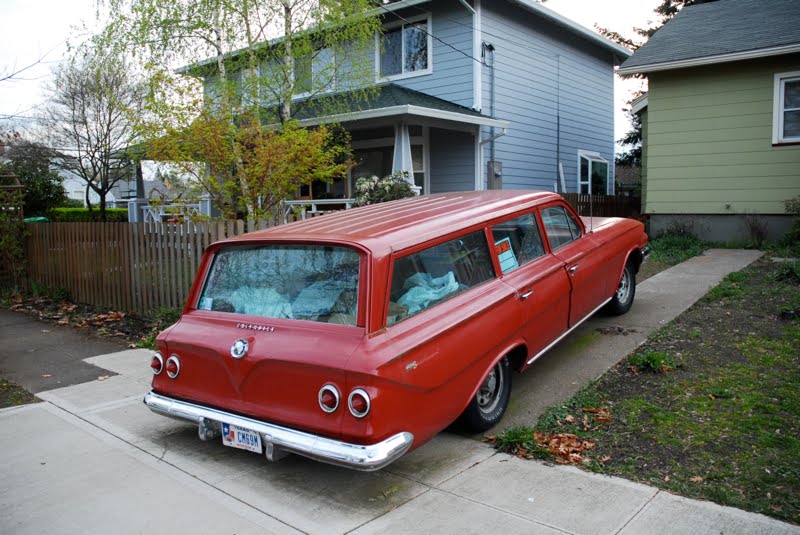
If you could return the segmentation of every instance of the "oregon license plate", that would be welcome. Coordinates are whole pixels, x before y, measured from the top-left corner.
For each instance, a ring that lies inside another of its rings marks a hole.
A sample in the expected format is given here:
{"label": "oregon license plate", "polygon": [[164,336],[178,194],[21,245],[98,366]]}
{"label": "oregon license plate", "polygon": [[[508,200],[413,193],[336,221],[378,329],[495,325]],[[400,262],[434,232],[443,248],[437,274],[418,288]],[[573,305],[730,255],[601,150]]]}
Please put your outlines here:
{"label": "oregon license plate", "polygon": [[259,453],[263,450],[260,435],[254,431],[231,424],[222,423],[222,436],[223,444],[227,446]]}

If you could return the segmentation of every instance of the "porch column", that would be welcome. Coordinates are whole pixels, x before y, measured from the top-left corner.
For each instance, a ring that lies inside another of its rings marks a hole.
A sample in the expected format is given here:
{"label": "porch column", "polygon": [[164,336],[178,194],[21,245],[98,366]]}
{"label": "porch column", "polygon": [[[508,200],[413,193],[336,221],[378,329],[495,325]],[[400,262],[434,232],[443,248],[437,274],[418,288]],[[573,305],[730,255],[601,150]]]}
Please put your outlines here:
{"label": "porch column", "polygon": [[421,188],[415,185],[414,180],[414,174],[410,138],[408,126],[404,120],[394,125],[395,133],[395,138],[392,169],[394,172],[398,171],[406,173],[406,178],[417,195],[419,195]]}

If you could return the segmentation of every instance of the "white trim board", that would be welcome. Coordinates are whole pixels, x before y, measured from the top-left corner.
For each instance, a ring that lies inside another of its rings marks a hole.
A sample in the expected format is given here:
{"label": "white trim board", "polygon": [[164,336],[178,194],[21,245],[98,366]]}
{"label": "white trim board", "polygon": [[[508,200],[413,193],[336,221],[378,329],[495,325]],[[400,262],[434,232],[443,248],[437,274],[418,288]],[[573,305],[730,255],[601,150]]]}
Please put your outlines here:
{"label": "white trim board", "polygon": [[510,122],[491,118],[429,108],[413,105],[400,105],[333,115],[298,121],[301,126],[309,126],[321,124],[348,122],[352,121],[396,116],[401,115],[410,115],[445,120],[469,124],[480,125],[505,129],[510,126]]}
{"label": "white trim board", "polygon": [[714,56],[710,56],[667,62],[621,68],[617,70],[617,74],[624,75],[653,72],[700,66],[767,57],[795,53],[800,52],[800,43],[784,46],[738,52]]}

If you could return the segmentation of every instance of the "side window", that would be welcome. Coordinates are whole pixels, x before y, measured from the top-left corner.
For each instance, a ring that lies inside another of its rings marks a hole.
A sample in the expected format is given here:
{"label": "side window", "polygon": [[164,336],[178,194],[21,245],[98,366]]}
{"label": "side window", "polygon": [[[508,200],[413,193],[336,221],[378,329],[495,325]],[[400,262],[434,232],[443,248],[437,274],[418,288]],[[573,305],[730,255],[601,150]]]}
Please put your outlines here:
{"label": "side window", "polygon": [[494,241],[495,253],[498,257],[502,272],[507,273],[518,267],[544,255],[545,251],[538,225],[532,213],[524,216],[492,226],[492,232]]}
{"label": "side window", "polygon": [[387,321],[387,327],[392,325],[488,280],[495,276],[489,249],[485,235],[481,230],[463,237],[440,244],[396,260],[394,264]]}
{"label": "side window", "polygon": [[575,240],[581,236],[580,224],[568,213],[564,207],[558,206],[543,209],[541,213],[548,240],[553,251]]}

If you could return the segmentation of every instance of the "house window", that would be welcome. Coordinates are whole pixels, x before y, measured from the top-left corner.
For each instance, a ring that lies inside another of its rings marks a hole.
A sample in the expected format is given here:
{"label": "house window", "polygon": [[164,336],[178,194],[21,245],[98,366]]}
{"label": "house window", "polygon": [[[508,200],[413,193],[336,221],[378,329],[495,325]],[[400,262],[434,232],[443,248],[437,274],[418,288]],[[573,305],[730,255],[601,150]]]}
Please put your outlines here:
{"label": "house window", "polygon": [[397,26],[391,26],[385,29],[379,40],[378,60],[380,76],[384,78],[395,78],[426,73],[430,71],[431,63],[431,34],[429,17],[410,21]]}
{"label": "house window", "polygon": [[335,58],[333,50],[329,48],[324,48],[316,51],[312,54],[306,55],[296,59],[294,70],[295,83],[294,94],[308,94],[313,92],[330,91],[335,90]]}
{"label": "house window", "polygon": [[613,182],[609,182],[609,167],[608,162],[595,152],[579,151],[578,180],[578,192],[582,194],[607,195],[613,195],[614,191]]}
{"label": "house window", "polygon": [[775,74],[774,110],[773,125],[773,143],[800,142],[800,72]]}

